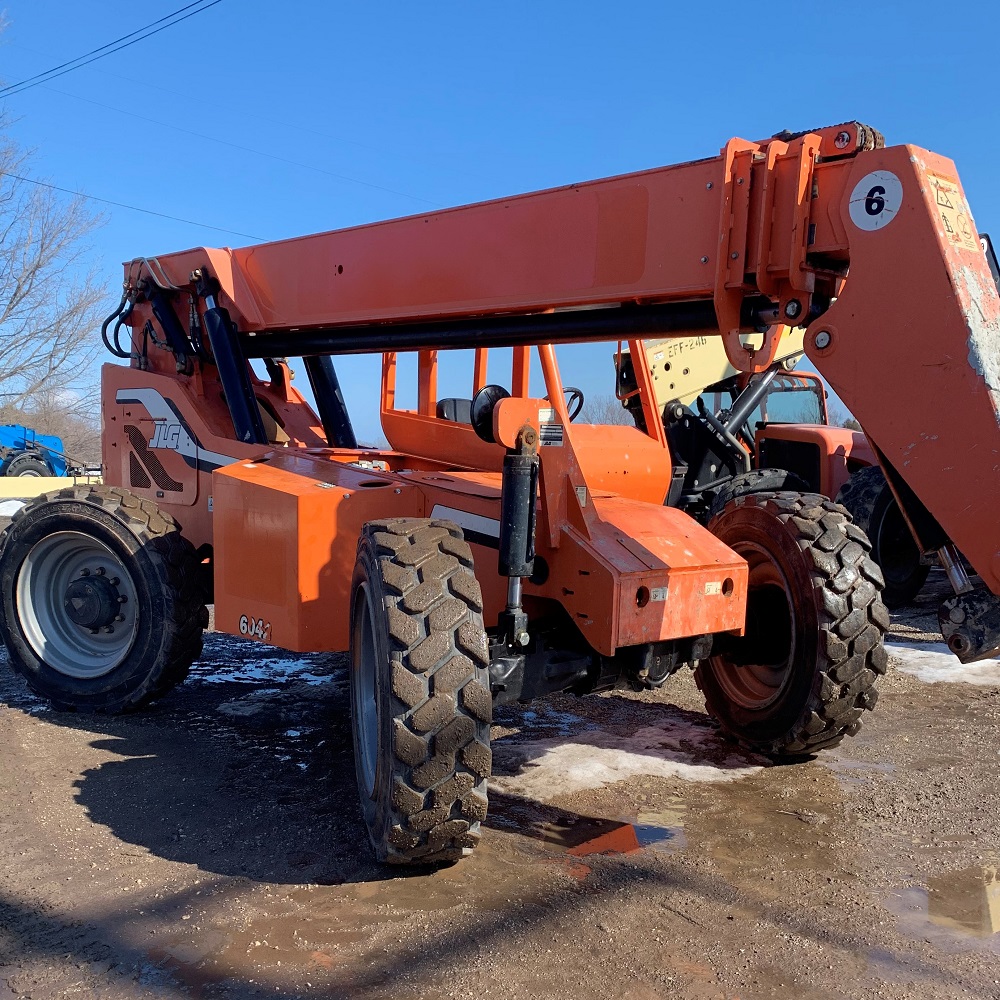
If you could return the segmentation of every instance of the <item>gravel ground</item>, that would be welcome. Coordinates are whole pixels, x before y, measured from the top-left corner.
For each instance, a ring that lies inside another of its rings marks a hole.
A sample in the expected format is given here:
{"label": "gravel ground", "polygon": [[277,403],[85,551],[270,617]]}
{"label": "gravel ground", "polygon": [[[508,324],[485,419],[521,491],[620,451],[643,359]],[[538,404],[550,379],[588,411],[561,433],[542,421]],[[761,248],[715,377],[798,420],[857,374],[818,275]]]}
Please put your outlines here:
{"label": "gravel ground", "polygon": [[936,575],[916,606],[895,617],[892,670],[883,683],[880,703],[859,736],[813,760],[781,767],[739,751],[718,737],[687,671],[657,693],[566,697],[498,714],[490,814],[483,843],[471,858],[430,875],[381,869],[372,864],[357,815],[343,656],[297,656],[212,632],[191,679],[160,704],[137,716],[108,719],[48,711],[0,661],[0,947],[0,998],[100,998],[532,998],[937,998],[1000,997],[1000,783],[993,760],[1000,730],[1000,663],[965,672],[935,649],[934,612],[944,583]]}

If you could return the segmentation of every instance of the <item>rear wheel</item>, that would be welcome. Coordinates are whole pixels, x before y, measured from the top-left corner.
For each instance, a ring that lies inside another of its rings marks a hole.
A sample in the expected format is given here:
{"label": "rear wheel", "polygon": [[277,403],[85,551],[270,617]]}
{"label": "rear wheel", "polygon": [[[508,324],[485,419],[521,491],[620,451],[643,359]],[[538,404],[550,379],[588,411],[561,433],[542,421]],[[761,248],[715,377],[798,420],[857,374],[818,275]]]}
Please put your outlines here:
{"label": "rear wheel", "polygon": [[29,455],[25,455],[14,459],[8,467],[5,475],[9,477],[47,477],[52,476],[52,472],[44,461]]}
{"label": "rear wheel", "polygon": [[139,708],[167,692],[186,677],[191,663],[200,656],[207,615],[200,584],[200,563],[192,546],[181,535],[176,523],[154,504],[115,487],[79,486],[38,498],[16,513],[0,541],[0,635],[8,647],[12,664],[35,692],[51,701],[57,708],[113,713]]}
{"label": "rear wheel", "polygon": [[487,808],[486,784],[491,768],[490,735],[492,704],[488,676],[488,646],[482,618],[482,596],[473,571],[472,552],[454,523],[421,519],[394,519],[367,524],[360,538],[352,586],[351,619],[351,698],[356,770],[363,818],[378,860],[396,864],[429,864],[456,860],[476,847]]}
{"label": "rear wheel", "polygon": [[816,494],[766,493],[739,497],[709,523],[709,529],[749,563],[749,589],[745,636],[728,640],[717,654],[697,665],[696,678],[711,713],[726,732],[751,749],[774,755],[803,755],[833,745],[860,730],[862,713],[876,706],[876,682],[888,664],[881,638],[890,621],[880,598],[882,579],[879,569],[869,557],[869,541],[836,504]]}
{"label": "rear wheel", "polygon": [[888,607],[895,608],[911,603],[926,582],[930,567],[921,563],[921,554],[880,467],[872,466],[857,470],[837,494],[837,501],[848,510],[854,522],[868,535],[872,545],[872,558],[881,566],[885,580],[883,599]]}

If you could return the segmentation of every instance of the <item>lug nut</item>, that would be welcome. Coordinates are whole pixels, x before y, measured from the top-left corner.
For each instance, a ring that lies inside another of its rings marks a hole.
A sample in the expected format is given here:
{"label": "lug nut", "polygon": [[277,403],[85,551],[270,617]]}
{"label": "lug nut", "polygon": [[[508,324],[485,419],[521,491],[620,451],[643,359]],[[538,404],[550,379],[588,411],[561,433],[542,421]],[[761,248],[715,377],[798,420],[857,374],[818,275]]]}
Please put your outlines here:
{"label": "lug nut", "polygon": [[89,631],[91,635],[96,635],[99,633],[99,629],[95,628],[90,628]]}
{"label": "lug nut", "polygon": [[115,621],[120,623],[125,621],[125,619],[124,615],[118,614],[120,615],[115,616]]}
{"label": "lug nut", "polygon": [[111,577],[110,582],[113,586],[117,586],[120,582],[120,580],[117,576],[112,578]]}
{"label": "lug nut", "polygon": [[117,599],[119,604],[125,604],[128,600],[127,595],[119,595]]}
{"label": "lug nut", "polygon": [[83,570],[82,568],[80,575],[83,577],[88,577],[90,574],[90,570],[85,568]]}
{"label": "lug nut", "polygon": [[113,625],[109,625],[105,627],[105,633],[108,634],[112,634],[114,631],[114,627]]}
{"label": "lug nut", "polygon": [[95,575],[101,576],[105,575],[106,570],[102,567],[98,567],[95,571]]}

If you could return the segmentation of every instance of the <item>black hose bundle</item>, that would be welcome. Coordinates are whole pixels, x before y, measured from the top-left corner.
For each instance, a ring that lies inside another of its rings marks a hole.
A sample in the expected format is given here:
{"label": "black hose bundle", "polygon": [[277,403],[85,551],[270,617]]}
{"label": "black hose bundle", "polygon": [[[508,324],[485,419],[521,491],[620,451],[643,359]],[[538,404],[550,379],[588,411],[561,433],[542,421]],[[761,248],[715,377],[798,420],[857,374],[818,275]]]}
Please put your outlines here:
{"label": "black hose bundle", "polygon": [[[132,309],[132,304],[129,300],[127,291],[125,291],[117,307],[104,321],[101,328],[101,335],[105,346],[112,355],[124,359],[132,359],[131,351],[123,349],[120,342],[120,331]],[[108,333],[108,328],[114,320],[118,320],[110,337]]]}

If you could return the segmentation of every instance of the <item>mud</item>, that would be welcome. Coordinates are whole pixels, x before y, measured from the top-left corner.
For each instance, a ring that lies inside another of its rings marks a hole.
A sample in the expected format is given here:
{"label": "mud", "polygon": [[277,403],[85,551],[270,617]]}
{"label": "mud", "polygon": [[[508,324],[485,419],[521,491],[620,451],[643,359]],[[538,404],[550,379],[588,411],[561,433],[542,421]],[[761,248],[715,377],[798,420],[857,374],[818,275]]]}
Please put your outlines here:
{"label": "mud", "polygon": [[494,732],[496,761],[485,840],[470,859],[431,874],[380,869],[371,862],[356,807],[344,660],[338,656],[296,656],[213,633],[189,683],[140,716],[106,719],[48,711],[0,662],[0,998],[422,998],[747,998],[1000,998],[1000,785],[994,760],[1000,729],[1000,689],[994,679],[929,666],[938,579],[916,606],[895,618],[893,665],[876,710],[858,737],[813,760],[778,767],[720,739],[687,672],[656,693],[570,698],[499,711]]}

